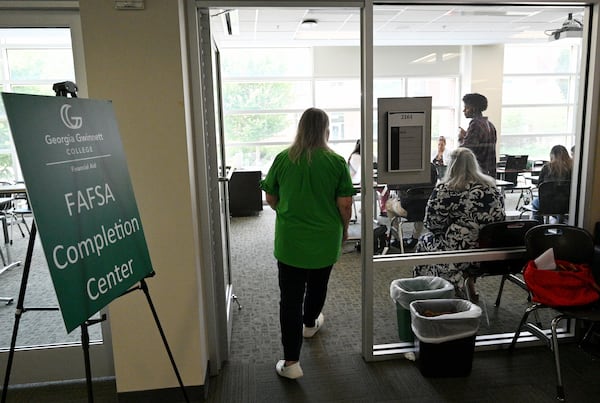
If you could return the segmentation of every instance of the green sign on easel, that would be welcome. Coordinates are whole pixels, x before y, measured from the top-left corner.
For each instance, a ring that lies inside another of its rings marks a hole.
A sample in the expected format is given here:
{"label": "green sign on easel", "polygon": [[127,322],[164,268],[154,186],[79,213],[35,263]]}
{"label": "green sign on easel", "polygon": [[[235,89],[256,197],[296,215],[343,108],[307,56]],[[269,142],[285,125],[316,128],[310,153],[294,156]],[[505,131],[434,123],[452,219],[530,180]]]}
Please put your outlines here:
{"label": "green sign on easel", "polygon": [[1,93],[27,189],[28,195],[66,328],[70,332],[142,279],[151,275],[153,271],[112,105],[110,101],[5,93]]}

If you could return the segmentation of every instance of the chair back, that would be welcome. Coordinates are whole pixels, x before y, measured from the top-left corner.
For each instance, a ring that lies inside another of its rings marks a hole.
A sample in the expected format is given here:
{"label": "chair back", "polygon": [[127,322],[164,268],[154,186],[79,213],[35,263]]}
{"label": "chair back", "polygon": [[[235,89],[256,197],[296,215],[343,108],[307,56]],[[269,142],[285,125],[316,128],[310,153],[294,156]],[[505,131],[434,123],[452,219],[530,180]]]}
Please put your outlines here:
{"label": "chair back", "polygon": [[528,255],[530,259],[534,259],[550,248],[553,248],[555,259],[564,260],[575,263],[591,263],[594,255],[594,241],[592,235],[585,229],[573,226],[562,224],[546,224],[533,227],[525,234],[525,243]]}
{"label": "chair back", "polygon": [[487,224],[481,228],[479,234],[479,248],[512,247],[525,246],[525,235],[530,229],[539,224],[539,222],[532,220],[509,220]]}
{"label": "chair back", "polygon": [[427,203],[434,188],[433,186],[418,186],[407,189],[401,200],[402,207],[407,211],[406,221],[415,222],[423,221],[425,214]]}
{"label": "chair back", "polygon": [[538,214],[543,215],[565,215],[569,213],[569,206],[571,182],[569,181],[546,181],[539,185],[538,191],[539,199],[539,205]]}
{"label": "chair back", "polygon": [[[496,248],[519,247],[525,247],[525,234],[532,228],[540,224],[534,220],[508,220],[487,224],[481,228],[479,234],[479,248]],[[521,271],[528,259],[522,258],[520,259],[513,259],[497,261],[485,261],[480,263],[479,271],[489,274],[517,273]]]}

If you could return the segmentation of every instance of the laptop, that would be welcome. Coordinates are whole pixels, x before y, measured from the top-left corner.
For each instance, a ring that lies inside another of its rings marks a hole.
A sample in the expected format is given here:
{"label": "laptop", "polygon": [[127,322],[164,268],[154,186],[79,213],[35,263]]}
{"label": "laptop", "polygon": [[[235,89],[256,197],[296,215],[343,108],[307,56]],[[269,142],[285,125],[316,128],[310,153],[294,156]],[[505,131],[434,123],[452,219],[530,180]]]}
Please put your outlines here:
{"label": "laptop", "polygon": [[507,155],[506,160],[505,169],[510,170],[523,171],[527,169],[528,155]]}

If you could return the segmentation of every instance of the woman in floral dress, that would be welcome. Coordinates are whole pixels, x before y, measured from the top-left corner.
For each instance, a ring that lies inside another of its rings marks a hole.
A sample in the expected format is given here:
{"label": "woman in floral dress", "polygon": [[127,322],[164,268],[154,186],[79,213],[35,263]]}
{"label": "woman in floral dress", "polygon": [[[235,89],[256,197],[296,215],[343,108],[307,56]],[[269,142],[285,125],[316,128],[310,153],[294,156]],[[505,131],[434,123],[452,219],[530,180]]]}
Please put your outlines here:
{"label": "woman in floral dress", "polygon": [[[481,171],[474,154],[470,149],[459,147],[451,153],[451,161],[445,175],[434,189],[428,201],[424,223],[429,232],[421,236],[416,248],[416,252],[423,252],[470,249],[478,246],[479,229],[484,225],[505,220],[504,199],[500,191],[496,188],[495,180]],[[463,271],[474,263],[462,263],[458,264],[441,264],[414,266],[414,276],[432,275],[444,278],[454,284],[456,294],[460,297],[464,296],[463,283],[464,285]]]}

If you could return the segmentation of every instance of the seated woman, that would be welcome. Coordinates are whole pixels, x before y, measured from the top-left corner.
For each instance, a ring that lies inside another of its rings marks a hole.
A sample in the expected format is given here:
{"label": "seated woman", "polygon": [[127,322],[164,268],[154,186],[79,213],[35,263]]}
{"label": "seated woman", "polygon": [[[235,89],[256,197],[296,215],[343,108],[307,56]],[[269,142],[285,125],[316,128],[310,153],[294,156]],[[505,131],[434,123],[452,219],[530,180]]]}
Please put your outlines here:
{"label": "seated woman", "polygon": [[[563,145],[555,145],[550,152],[550,161],[543,166],[538,178],[538,188],[543,182],[552,181],[570,181],[571,179],[572,169],[573,163],[568,151]],[[541,218],[536,214],[539,209],[539,198],[535,197],[532,202],[533,219],[542,222]]]}
{"label": "seated woman", "polygon": [[357,140],[356,144],[354,149],[350,155],[347,161],[350,172],[351,177],[354,184],[359,184],[361,180],[361,165],[360,144],[360,140]]}
{"label": "seated woman", "polygon": [[[424,221],[425,227],[430,231],[420,237],[416,248],[417,252],[470,249],[478,246],[479,229],[484,225],[505,220],[504,201],[502,194],[496,187],[494,179],[482,172],[473,153],[470,149],[460,147],[451,152],[451,160],[445,175],[434,189],[428,201]],[[451,282],[455,287],[457,297],[464,297],[463,283],[463,271],[473,263],[461,263],[459,264],[446,264],[424,265],[414,267],[414,276],[439,276]],[[476,296],[474,288],[470,294]]]}
{"label": "seated woman", "polygon": [[[349,157],[347,161],[351,176],[353,184],[360,184],[361,180],[361,148],[360,139],[356,141],[355,147]],[[379,206],[379,211],[382,216],[387,216],[386,203],[389,197],[389,191],[386,185],[381,189],[377,189],[378,194]]]}
{"label": "seated woman", "polygon": [[438,175],[438,177],[442,177],[445,173],[445,171],[450,161],[450,151],[446,147],[446,140],[444,136],[439,136],[438,141],[437,152],[432,160],[432,164],[434,165]]}

